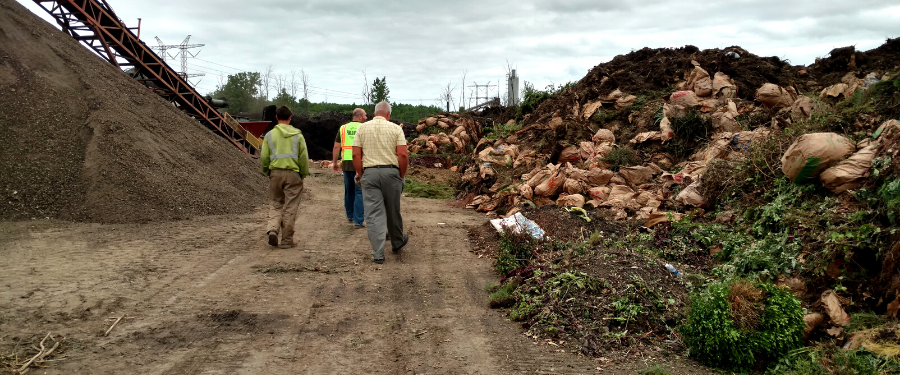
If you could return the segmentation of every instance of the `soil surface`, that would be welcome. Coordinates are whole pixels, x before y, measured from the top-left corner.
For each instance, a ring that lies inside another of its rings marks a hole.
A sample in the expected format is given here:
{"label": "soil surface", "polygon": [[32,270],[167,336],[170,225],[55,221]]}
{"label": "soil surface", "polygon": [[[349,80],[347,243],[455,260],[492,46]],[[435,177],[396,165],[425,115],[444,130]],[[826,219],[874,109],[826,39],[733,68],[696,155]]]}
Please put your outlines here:
{"label": "soil surface", "polygon": [[0,145],[0,220],[56,219],[73,221],[115,223],[140,222],[191,218],[200,215],[239,214],[250,212],[263,202],[255,192],[265,188],[265,180],[257,163],[222,137],[209,130],[145,87],[12,0],[0,0]]}
{"label": "soil surface", "polygon": [[[590,359],[524,335],[519,325],[507,320],[502,311],[489,309],[485,285],[499,280],[488,257],[479,256],[467,240],[467,231],[484,223],[484,216],[434,200],[403,198],[403,214],[411,242],[398,254],[389,253],[383,266],[372,263],[371,250],[364,231],[354,229],[343,218],[341,176],[315,167],[313,177],[306,180],[294,249],[271,249],[264,241],[265,210],[260,206],[250,214],[199,217],[192,220],[141,224],[85,224],[42,220],[0,223],[0,301],[0,372],[9,372],[11,359],[31,357],[38,342],[49,332],[62,343],[40,374],[108,373],[181,374],[283,373],[490,374],[531,373],[555,374],[634,373],[657,363],[674,374],[713,373],[686,360],[664,360],[650,355],[617,363],[614,358]],[[104,332],[121,316],[125,317],[104,337]]]}

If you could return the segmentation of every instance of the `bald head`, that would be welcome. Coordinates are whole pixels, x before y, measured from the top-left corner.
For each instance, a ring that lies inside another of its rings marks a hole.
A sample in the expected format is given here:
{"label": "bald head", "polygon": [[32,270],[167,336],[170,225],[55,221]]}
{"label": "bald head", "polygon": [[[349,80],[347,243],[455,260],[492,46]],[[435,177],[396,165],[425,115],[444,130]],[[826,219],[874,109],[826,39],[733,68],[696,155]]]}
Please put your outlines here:
{"label": "bald head", "polygon": [[367,118],[367,114],[365,110],[361,108],[355,108],[352,113],[353,120],[358,122],[362,122],[366,121]]}
{"label": "bald head", "polygon": [[383,116],[381,117],[389,118],[389,117],[391,113],[391,107],[389,103],[385,101],[383,101],[376,104],[374,114],[376,116]]}

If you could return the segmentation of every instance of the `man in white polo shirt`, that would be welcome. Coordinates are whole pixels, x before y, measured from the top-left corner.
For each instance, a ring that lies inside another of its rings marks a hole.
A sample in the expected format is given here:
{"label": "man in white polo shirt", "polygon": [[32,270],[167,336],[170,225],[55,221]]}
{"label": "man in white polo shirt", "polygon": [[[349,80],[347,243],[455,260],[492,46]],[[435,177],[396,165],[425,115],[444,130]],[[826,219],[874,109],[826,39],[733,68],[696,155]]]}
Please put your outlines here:
{"label": "man in white polo shirt", "polygon": [[374,119],[365,123],[358,128],[352,150],[354,167],[362,188],[367,234],[373,249],[374,262],[380,264],[384,263],[385,227],[394,253],[398,252],[408,243],[408,237],[403,231],[403,225],[400,210],[400,200],[408,164],[408,155],[405,137],[401,127],[389,121],[391,112],[390,103],[380,102],[375,106]]}

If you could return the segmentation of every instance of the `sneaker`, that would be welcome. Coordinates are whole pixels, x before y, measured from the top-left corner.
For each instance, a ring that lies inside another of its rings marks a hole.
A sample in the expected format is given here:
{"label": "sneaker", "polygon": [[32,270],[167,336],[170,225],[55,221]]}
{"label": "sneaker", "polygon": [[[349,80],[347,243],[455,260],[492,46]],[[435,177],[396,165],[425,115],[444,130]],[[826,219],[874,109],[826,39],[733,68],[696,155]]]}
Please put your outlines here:
{"label": "sneaker", "polygon": [[384,259],[374,259],[374,263],[378,264],[382,264],[384,263]]}
{"label": "sneaker", "polygon": [[268,244],[271,246],[278,246],[278,235],[276,231],[268,231],[267,235],[268,237]]}
{"label": "sneaker", "polygon": [[408,242],[408,236],[409,235],[405,234],[403,236],[403,241],[399,247],[395,248],[392,249],[393,252],[398,252],[404,247],[405,247]]}

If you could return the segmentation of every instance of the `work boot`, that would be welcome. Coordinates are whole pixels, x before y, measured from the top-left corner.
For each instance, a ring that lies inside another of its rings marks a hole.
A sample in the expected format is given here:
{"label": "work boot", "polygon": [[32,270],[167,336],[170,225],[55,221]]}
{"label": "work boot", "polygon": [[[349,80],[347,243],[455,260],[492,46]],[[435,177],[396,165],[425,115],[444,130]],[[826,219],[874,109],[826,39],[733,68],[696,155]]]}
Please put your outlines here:
{"label": "work boot", "polygon": [[281,249],[289,249],[294,247],[294,244],[290,242],[282,242],[278,247]]}
{"label": "work boot", "polygon": [[268,231],[267,235],[268,237],[268,244],[273,247],[278,246],[278,233],[275,231]]}

